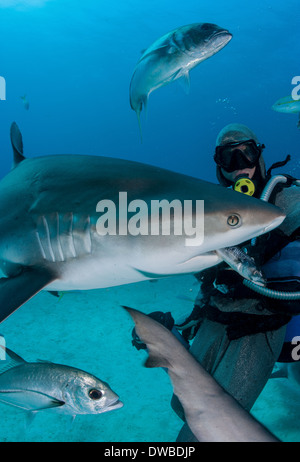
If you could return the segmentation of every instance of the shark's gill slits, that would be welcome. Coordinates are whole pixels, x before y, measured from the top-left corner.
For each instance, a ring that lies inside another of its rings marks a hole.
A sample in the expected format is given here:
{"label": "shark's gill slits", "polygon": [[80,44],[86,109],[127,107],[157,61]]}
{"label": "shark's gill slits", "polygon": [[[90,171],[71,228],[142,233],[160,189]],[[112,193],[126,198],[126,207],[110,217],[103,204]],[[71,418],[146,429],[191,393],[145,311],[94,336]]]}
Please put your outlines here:
{"label": "shark's gill slits", "polygon": [[55,213],[38,217],[36,221],[36,235],[38,243],[43,259],[52,262],[62,262],[70,259],[74,259],[83,255],[90,254],[92,249],[91,226],[90,216],[78,216],[72,213],[61,214],[55,211]]}

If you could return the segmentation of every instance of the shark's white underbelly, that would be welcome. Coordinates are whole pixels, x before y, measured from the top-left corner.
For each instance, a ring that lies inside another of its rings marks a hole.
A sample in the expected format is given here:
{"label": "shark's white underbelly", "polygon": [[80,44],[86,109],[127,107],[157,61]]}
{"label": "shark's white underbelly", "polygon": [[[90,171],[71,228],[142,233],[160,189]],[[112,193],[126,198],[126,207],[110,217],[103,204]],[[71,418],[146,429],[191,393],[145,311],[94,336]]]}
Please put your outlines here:
{"label": "shark's white underbelly", "polygon": [[60,268],[60,276],[47,287],[47,290],[85,290],[109,287],[138,282],[155,278],[160,278],[178,274],[184,274],[197,272],[214,265],[222,261],[214,252],[202,255],[178,262],[173,259],[166,260],[162,259],[158,261],[157,255],[149,255],[140,260],[139,255],[132,255],[130,259],[128,258],[121,259],[113,256],[100,258],[90,258],[86,257],[76,261],[76,264],[68,263],[64,265]]}

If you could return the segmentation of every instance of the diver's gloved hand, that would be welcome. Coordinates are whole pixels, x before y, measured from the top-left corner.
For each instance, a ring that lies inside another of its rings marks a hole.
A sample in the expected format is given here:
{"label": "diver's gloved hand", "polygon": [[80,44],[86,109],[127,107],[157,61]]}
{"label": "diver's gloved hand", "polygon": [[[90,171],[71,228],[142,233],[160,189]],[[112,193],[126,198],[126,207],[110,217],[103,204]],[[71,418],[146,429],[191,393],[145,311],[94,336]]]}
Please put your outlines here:
{"label": "diver's gloved hand", "polygon": [[195,304],[193,309],[190,315],[182,322],[175,325],[176,329],[181,332],[181,334],[185,341],[188,342],[194,338],[199,328],[202,321],[202,317],[201,308],[204,306],[202,305]]}
{"label": "diver's gloved hand", "polygon": [[[174,320],[170,312],[166,312],[166,313],[158,311],[149,314],[147,315],[154,319],[161,324],[171,331],[173,328],[174,324]],[[146,344],[142,343],[140,339],[137,335],[135,329],[133,329],[132,332],[132,345],[138,350],[142,349],[146,349]]]}

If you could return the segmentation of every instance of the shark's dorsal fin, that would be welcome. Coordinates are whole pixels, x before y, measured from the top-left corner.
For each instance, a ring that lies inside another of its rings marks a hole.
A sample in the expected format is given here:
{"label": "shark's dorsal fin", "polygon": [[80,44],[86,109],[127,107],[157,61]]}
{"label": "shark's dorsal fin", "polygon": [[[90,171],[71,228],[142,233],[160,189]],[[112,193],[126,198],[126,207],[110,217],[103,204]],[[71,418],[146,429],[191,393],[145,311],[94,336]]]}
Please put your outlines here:
{"label": "shark's dorsal fin", "polygon": [[14,167],[15,167],[26,158],[24,157],[23,152],[23,146],[22,135],[16,123],[14,121],[11,126],[10,133],[11,141],[13,150],[14,158],[14,164],[13,162]]}

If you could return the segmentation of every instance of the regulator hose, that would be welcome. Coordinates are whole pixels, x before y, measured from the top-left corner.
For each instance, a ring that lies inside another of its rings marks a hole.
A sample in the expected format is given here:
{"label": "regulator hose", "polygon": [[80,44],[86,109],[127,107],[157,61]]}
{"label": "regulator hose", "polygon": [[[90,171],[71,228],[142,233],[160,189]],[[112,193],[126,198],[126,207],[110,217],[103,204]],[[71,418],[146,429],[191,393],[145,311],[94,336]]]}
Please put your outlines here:
{"label": "regulator hose", "polygon": [[251,281],[244,279],[243,284],[244,282],[244,285],[256,292],[262,295],[269,297],[269,298],[285,300],[296,300],[300,299],[300,292],[290,292],[278,291],[257,285],[257,284]]}
{"label": "regulator hose", "polygon": [[[257,285],[257,284],[251,281],[244,279],[243,281],[244,285],[256,292],[267,297],[275,299],[288,300],[296,300],[300,299],[300,291],[292,292],[278,291]],[[269,180],[264,189],[261,195],[260,199],[267,202],[271,195],[275,186],[280,183],[285,183],[289,180],[286,176],[282,175],[276,175]],[[300,180],[294,179],[293,184],[299,187],[300,185]],[[257,242],[255,237],[251,242],[252,247]]]}

